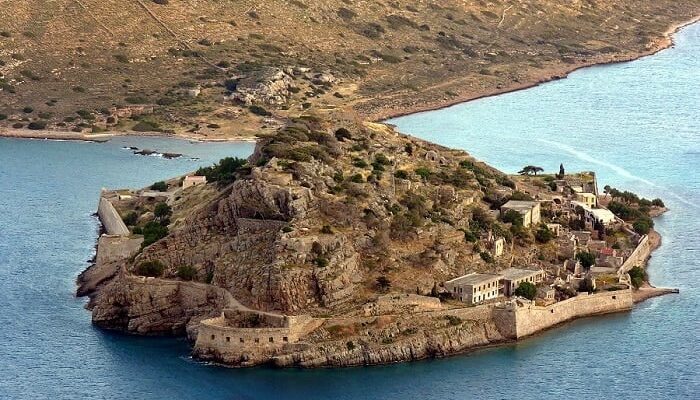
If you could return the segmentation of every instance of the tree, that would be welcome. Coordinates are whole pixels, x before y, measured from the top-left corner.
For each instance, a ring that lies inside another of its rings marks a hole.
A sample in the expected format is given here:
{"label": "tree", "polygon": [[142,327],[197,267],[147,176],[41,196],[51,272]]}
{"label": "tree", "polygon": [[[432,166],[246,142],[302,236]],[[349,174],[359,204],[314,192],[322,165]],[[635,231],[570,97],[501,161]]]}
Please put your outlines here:
{"label": "tree", "polygon": [[157,191],[164,192],[168,190],[168,185],[163,181],[158,181],[160,182],[156,182],[150,186],[150,189],[153,190]]}
{"label": "tree", "polygon": [[645,235],[649,233],[651,229],[651,226],[648,219],[641,218],[633,222],[633,228],[635,232],[641,235]]}
{"label": "tree", "polygon": [[538,242],[542,243],[546,243],[553,239],[554,235],[552,231],[548,228],[546,224],[542,223],[540,223],[537,230],[535,233],[535,238]]}
{"label": "tree", "polygon": [[376,280],[376,284],[379,289],[383,291],[384,291],[388,290],[391,286],[391,282],[386,276],[382,275],[383,276],[379,276]]}
{"label": "tree", "polygon": [[628,271],[629,277],[630,275],[631,282],[634,287],[638,289],[648,278],[646,271],[642,268],[638,266],[635,266]]}
{"label": "tree", "polygon": [[565,175],[565,170],[563,164],[564,163],[561,163],[559,168],[559,172],[557,176],[560,179],[564,177]]}
{"label": "tree", "polygon": [[132,211],[121,217],[123,221],[127,226],[132,226],[136,224],[138,220],[138,214]]}
{"label": "tree", "polygon": [[665,207],[665,205],[663,201],[659,198],[656,198],[652,200],[651,204],[656,207]]}
{"label": "tree", "polygon": [[156,205],[154,209],[154,214],[155,218],[159,221],[163,221],[167,219],[172,213],[172,210],[170,206],[165,203],[161,202]]}
{"label": "tree", "polygon": [[504,214],[502,218],[503,222],[510,223],[514,225],[515,226],[523,226],[523,216],[518,212],[514,210],[507,210]]}
{"label": "tree", "polygon": [[518,172],[521,175],[528,175],[532,174],[536,176],[538,172],[540,172],[544,171],[544,169],[540,167],[536,166],[528,165],[522,168],[522,170]]}
{"label": "tree", "polygon": [[589,252],[580,252],[576,254],[576,258],[581,264],[584,270],[589,270],[594,264],[595,266],[595,255]]}
{"label": "tree", "polygon": [[586,277],[579,283],[578,290],[580,292],[585,292],[592,293],[594,290],[593,283],[591,279],[587,277]]}
{"label": "tree", "polygon": [[168,235],[168,228],[154,221],[150,221],[145,225],[141,231],[144,237],[144,240],[141,247],[145,247],[155,242]]}
{"label": "tree", "polygon": [[530,282],[521,282],[514,292],[515,296],[523,297],[529,300],[533,300],[536,296],[537,292],[536,286]]}

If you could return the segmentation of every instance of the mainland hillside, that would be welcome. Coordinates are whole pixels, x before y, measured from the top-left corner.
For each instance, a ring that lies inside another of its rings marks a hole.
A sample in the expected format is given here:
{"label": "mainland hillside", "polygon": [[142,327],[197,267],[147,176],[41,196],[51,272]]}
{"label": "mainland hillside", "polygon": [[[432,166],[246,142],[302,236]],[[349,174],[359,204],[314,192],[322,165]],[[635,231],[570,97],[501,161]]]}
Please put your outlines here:
{"label": "mainland hillside", "polygon": [[202,139],[270,134],[281,126],[280,119],[306,111],[325,112],[339,108],[369,119],[441,105],[527,85],[562,74],[581,65],[629,58],[654,50],[670,25],[695,17],[700,7],[698,0],[616,1],[589,0],[559,1],[539,0],[447,1],[274,0],[256,1],[185,0],[31,0],[6,2],[0,9],[0,121],[5,127],[91,132],[135,130],[179,133]]}

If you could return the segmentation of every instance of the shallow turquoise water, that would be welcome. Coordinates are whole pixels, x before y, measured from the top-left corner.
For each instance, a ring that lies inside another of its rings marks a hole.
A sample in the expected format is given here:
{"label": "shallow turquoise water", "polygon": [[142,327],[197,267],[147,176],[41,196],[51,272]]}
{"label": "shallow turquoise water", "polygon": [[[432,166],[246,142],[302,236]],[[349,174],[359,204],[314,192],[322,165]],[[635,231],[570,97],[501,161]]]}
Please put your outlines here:
{"label": "shallow turquoise water", "polygon": [[[562,161],[568,169],[597,169],[601,182],[629,189],[650,197],[662,196],[673,210],[656,221],[665,243],[652,259],[651,276],[655,284],[681,287],[682,294],[651,300],[630,313],[576,321],[518,344],[445,359],[367,368],[311,370],[279,370],[264,368],[233,370],[192,362],[186,342],[179,340],[131,337],[93,329],[83,300],[73,298],[74,280],[93,253],[98,224],[93,216],[100,187],[137,187],[197,168],[227,155],[249,155],[251,144],[200,144],[154,139],[121,138],[105,144],[9,140],[0,141],[0,399],[288,399],[296,399],[555,398],[697,398],[700,391],[699,304],[700,207],[695,203],[700,196],[700,24],[679,33],[676,47],[633,63],[587,69],[572,74],[570,78],[527,90],[391,121],[404,131],[445,145],[463,148],[503,170],[514,172],[527,163],[555,170]],[[182,153],[201,160],[186,158],[173,160],[136,156],[120,147],[128,145]]]}

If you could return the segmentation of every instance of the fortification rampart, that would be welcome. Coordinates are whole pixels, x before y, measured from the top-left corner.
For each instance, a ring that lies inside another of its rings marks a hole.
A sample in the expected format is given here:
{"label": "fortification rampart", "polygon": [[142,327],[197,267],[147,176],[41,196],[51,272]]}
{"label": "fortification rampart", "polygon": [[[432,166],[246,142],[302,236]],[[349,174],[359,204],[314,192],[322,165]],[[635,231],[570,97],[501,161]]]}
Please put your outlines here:
{"label": "fortification rampart", "polygon": [[633,252],[623,264],[618,271],[619,275],[627,273],[631,269],[636,266],[643,265],[650,256],[652,249],[652,244],[649,239],[648,235],[643,235],[640,240]]}
{"label": "fortification rampart", "polygon": [[129,235],[129,230],[112,204],[108,199],[101,196],[98,207],[98,216],[107,234],[112,235],[125,236]]}
{"label": "fortification rampart", "polygon": [[626,289],[622,290],[605,292],[591,294],[581,293],[577,296],[548,306],[536,306],[533,302],[513,301],[505,305],[493,308],[493,315],[499,330],[504,336],[514,339],[525,337],[573,319],[582,317],[631,310],[633,303],[632,290]]}

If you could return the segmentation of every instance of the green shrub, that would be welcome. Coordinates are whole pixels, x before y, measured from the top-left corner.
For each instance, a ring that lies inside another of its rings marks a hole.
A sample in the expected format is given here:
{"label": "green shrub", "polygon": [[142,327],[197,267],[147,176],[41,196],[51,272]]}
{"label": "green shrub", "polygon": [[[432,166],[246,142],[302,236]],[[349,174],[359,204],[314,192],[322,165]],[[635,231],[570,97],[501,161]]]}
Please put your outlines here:
{"label": "green shrub", "polygon": [[[91,120],[95,118],[94,117],[92,113],[90,111],[84,110],[81,109],[81,110],[76,111],[76,114],[80,116],[82,118],[87,120]],[[67,117],[64,121],[68,118],[70,118],[71,117]],[[68,122],[73,122],[71,121],[65,121]]]}
{"label": "green shrub", "polygon": [[409,175],[407,171],[403,170],[398,170],[396,171],[395,171],[394,175],[396,178],[405,179],[409,179]]}
{"label": "green shrub", "polygon": [[123,221],[127,226],[132,226],[136,224],[138,220],[138,214],[132,211],[121,217]]}
{"label": "green shrub", "polygon": [[172,213],[172,208],[167,204],[163,202],[156,204],[155,208],[154,209],[154,215],[156,219],[160,221],[164,221],[170,217]]}
{"label": "green shrub", "polygon": [[287,233],[292,232],[293,230],[293,228],[289,226],[285,226],[282,228],[282,232]]}
{"label": "green shrub", "polygon": [[166,192],[168,189],[168,184],[163,181],[158,181],[151,185],[149,189],[162,192]]}
{"label": "green shrub", "polygon": [[353,341],[348,341],[346,344],[346,348],[350,351],[354,350],[356,347]]}
{"label": "green shrub", "polygon": [[33,112],[34,111],[33,107],[27,106],[22,109],[22,112],[28,114]]}
{"label": "green shrub", "polygon": [[631,269],[627,272],[630,276],[632,285],[638,289],[648,278],[646,271],[642,267],[636,266]]}
{"label": "green shrub", "polygon": [[328,259],[321,257],[317,257],[314,261],[315,264],[320,268],[324,268],[328,265],[329,261]]}
{"label": "green shrub", "polygon": [[0,121],[5,120],[9,117],[5,114],[0,113]]}
{"label": "green shrub", "polygon": [[357,173],[359,174],[355,174],[350,177],[350,181],[354,183],[364,183],[365,181],[364,176],[363,178],[362,174]]}
{"label": "green shrub", "polygon": [[149,102],[150,101],[146,98],[142,96],[129,96],[125,98],[125,101],[129,104],[145,104]]}
{"label": "green shrub", "polygon": [[153,121],[144,120],[140,121],[132,127],[132,130],[138,132],[158,132],[162,131],[158,123],[157,123]]}
{"label": "green shrub", "polygon": [[42,130],[46,128],[47,124],[47,122],[43,121],[33,121],[35,122],[30,122],[27,127],[28,129],[35,130]]}
{"label": "green shrub", "polygon": [[272,114],[269,112],[264,108],[260,106],[256,105],[252,105],[248,108],[250,112],[256,115],[263,116],[269,116]]}
{"label": "green shrub", "polygon": [[414,171],[416,174],[417,175],[424,179],[428,179],[431,176],[432,172],[429,168],[423,167],[419,167]]}
{"label": "green shrub", "polygon": [[538,227],[538,228],[535,233],[535,238],[538,242],[542,243],[546,243],[553,239],[554,238],[554,234],[547,226],[547,225],[542,223]]}
{"label": "green shrub", "polygon": [[178,268],[177,272],[177,276],[181,279],[186,281],[190,281],[195,279],[197,275],[197,270],[193,267],[189,265],[183,265]]}
{"label": "green shrub", "polygon": [[222,159],[216,164],[210,167],[204,167],[197,170],[196,175],[202,175],[207,177],[207,181],[212,182],[218,182],[221,184],[227,184],[235,181],[235,173],[242,167],[247,164],[247,160],[234,157],[227,157]]}
{"label": "green shrub", "polygon": [[167,236],[168,234],[168,230],[167,226],[164,226],[159,223],[154,221],[149,221],[141,230],[144,237],[144,242],[142,243],[142,247],[146,247]]}
{"label": "green shrub", "polygon": [[349,130],[345,128],[340,128],[335,131],[335,136],[337,140],[342,141],[347,140],[345,139],[351,140],[352,136]]}
{"label": "green shrub", "polygon": [[529,282],[521,282],[514,292],[515,296],[523,297],[527,299],[532,300],[536,297],[537,291],[536,287],[533,283]]}
{"label": "green shrub", "polygon": [[355,167],[362,168],[366,168],[368,167],[368,163],[364,160],[359,158],[355,158],[357,159],[354,159],[353,164]]}
{"label": "green shrub", "polygon": [[482,251],[481,253],[480,251],[480,256],[484,262],[491,263],[494,261],[493,257],[490,253],[486,251]]}
{"label": "green shrub", "polygon": [[121,63],[127,63],[129,62],[129,58],[126,55],[122,54],[115,54],[113,56],[115,60]]}
{"label": "green shrub", "polygon": [[136,267],[135,272],[138,275],[150,277],[158,277],[162,275],[165,269],[165,267],[160,261],[156,260],[148,260],[150,261],[145,261],[141,263]]}
{"label": "green shrub", "polygon": [[586,251],[587,252],[579,252],[576,254],[576,258],[581,264],[584,270],[588,270],[593,266],[595,265],[595,255],[591,253]]}
{"label": "green shrub", "polygon": [[323,225],[323,227],[321,229],[321,233],[326,234],[332,234],[334,233],[332,229],[329,225]]}
{"label": "green shrub", "polygon": [[19,122],[17,122],[13,124],[12,127],[16,129],[20,129],[24,127],[24,124]]}
{"label": "green shrub", "polygon": [[456,316],[452,315],[445,315],[444,318],[448,321],[449,325],[453,326],[457,326],[462,324],[462,319]]}

